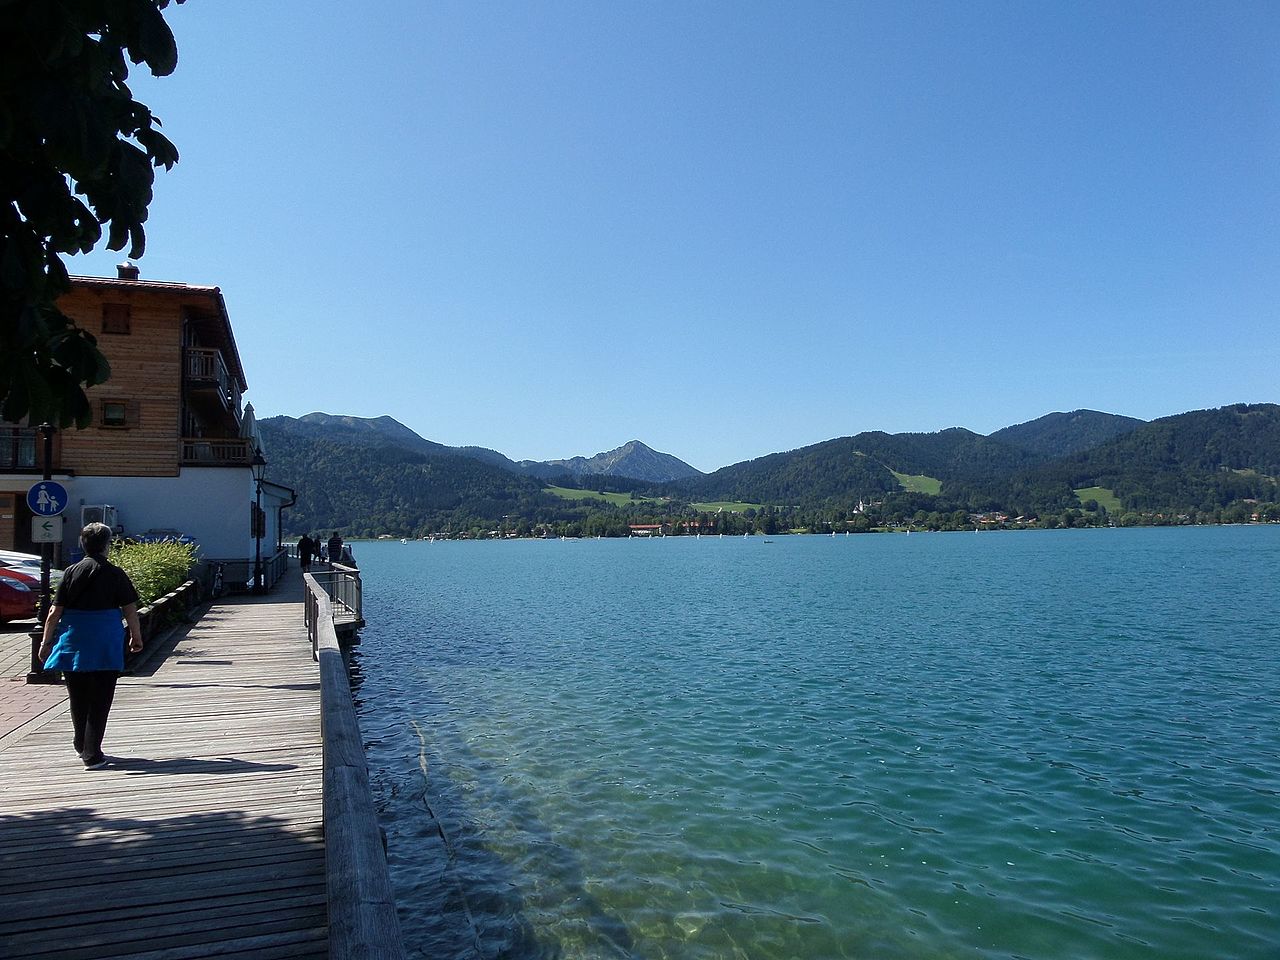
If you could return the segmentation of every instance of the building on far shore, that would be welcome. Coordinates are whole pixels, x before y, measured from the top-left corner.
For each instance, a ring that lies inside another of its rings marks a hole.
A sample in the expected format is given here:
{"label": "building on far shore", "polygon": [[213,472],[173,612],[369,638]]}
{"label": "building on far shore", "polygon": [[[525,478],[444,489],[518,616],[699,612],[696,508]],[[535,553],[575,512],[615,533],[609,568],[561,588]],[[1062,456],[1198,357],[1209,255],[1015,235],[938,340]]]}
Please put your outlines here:
{"label": "building on far shore", "polygon": [[[69,492],[63,534],[56,561],[65,566],[78,552],[78,532],[83,522],[102,519],[129,537],[153,531],[176,531],[199,542],[201,560],[226,563],[225,583],[241,582],[246,563],[251,577],[256,545],[254,532],[257,486],[251,472],[255,453],[264,453],[251,407],[242,404],[247,382],[221,290],[217,287],[140,280],[136,266],[125,263],[116,278],[72,277],[72,290],[58,301],[58,307],[80,327],[94,335],[113,372],[107,381],[86,391],[94,413],[91,426],[54,432],[51,475]],[[26,491],[43,472],[43,443],[36,424],[0,423],[0,549],[39,552],[32,540],[32,515],[26,504]],[[293,490],[264,479],[261,489],[263,569],[281,568],[280,512],[293,503]]]}

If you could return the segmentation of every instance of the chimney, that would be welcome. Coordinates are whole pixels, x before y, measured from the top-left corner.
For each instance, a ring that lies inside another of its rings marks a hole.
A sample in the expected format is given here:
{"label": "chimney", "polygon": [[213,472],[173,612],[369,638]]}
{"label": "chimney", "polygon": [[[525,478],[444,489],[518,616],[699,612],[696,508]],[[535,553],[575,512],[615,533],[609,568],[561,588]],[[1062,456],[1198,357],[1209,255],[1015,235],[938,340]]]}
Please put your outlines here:
{"label": "chimney", "polygon": [[134,281],[139,279],[139,268],[127,260],[117,265],[118,279]]}

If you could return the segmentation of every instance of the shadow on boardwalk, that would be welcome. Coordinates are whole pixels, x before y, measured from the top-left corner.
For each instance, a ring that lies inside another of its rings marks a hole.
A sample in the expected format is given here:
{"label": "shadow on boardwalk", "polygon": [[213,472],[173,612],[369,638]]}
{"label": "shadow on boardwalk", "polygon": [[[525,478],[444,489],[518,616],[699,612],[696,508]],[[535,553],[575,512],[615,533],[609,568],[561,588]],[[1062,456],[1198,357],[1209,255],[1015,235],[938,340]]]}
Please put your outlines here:
{"label": "shadow on boardwalk", "polygon": [[[172,956],[218,955],[268,958],[326,953],[325,904],[321,842],[297,834],[297,826],[275,817],[208,811],[162,817],[105,816],[83,806],[56,807],[14,816],[0,816],[0,899],[6,907],[0,917],[0,958],[43,957],[76,960],[173,951]],[[210,858],[207,845],[217,843],[218,857]]]}
{"label": "shadow on boardwalk", "polygon": [[213,758],[173,758],[153,759],[131,757],[113,759],[111,766],[113,770],[122,771],[129,775],[143,774],[147,775],[162,774],[178,775],[191,774],[241,774],[255,772],[284,772],[298,769],[300,765],[291,763],[262,763],[227,757]]}
{"label": "shadow on boardwalk", "polygon": [[120,681],[104,747],[115,761],[105,770],[85,772],[71,748],[65,691],[54,687],[55,698],[0,740],[0,958],[176,960],[203,955],[227,958],[324,957],[328,954],[318,677],[302,617],[302,605],[283,591],[273,596],[228,599],[195,611],[196,619],[155,640],[145,660]]}

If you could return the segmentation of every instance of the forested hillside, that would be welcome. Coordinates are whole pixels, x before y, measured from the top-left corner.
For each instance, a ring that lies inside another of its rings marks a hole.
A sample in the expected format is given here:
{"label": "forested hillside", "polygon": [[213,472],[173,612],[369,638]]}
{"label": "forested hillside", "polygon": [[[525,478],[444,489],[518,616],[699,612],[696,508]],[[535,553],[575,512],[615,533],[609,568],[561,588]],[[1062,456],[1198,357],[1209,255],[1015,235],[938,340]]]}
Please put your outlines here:
{"label": "forested hillside", "polygon": [[904,490],[895,474],[924,475],[941,481],[944,494],[954,482],[1001,478],[1044,459],[961,428],[954,428],[930,434],[867,432],[733,465],[696,479],[671,486],[682,495],[704,500],[728,500],[791,505],[850,505]]}
{"label": "forested hillside", "polygon": [[989,435],[990,439],[1048,457],[1066,456],[1088,450],[1116,437],[1129,433],[1142,425],[1144,421],[1134,418],[1088,410],[1077,410],[1069,413],[1052,413],[1028,422],[1003,428]]}
{"label": "forested hillside", "polygon": [[425,439],[392,417],[364,418],[331,415],[317,412],[298,418],[279,416],[260,421],[260,426],[266,431],[276,434],[283,431],[295,437],[343,441],[354,444],[401,448],[415,453],[444,456],[463,456],[516,472],[521,472],[515,463],[497,451],[475,446],[453,447]]}
{"label": "forested hillside", "polygon": [[[297,489],[300,501],[285,517],[291,532],[340,530],[346,535],[419,536],[436,532],[480,534],[495,530],[526,533],[544,530],[585,534],[626,535],[630,523],[661,523],[674,531],[860,530],[908,524],[937,529],[969,528],[976,522],[1018,522],[1047,526],[1145,522],[1213,522],[1279,514],[1276,476],[1280,474],[1280,406],[1267,404],[1196,411],[1146,423],[1085,411],[1053,415],[985,437],[959,427],[928,434],[867,432],[733,465],[707,475],[661,484],[605,475],[555,478],[556,490],[492,450],[447,447],[424,440],[388,417],[376,421],[274,418],[261,422],[273,479]],[[1074,452],[1059,457],[1046,452],[1060,447]],[[1105,433],[1109,439],[1081,448]]]}
{"label": "forested hillside", "polygon": [[1101,486],[1113,489],[1127,510],[1195,509],[1207,511],[1228,506],[1232,502],[1251,499],[1269,501],[1276,500],[1276,479],[1280,474],[1280,405],[1240,405],[1186,413],[1153,421],[1095,448],[1063,459],[1041,471],[1046,476],[1057,476],[1073,487]]}
{"label": "forested hillside", "polygon": [[888,468],[858,451],[854,438],[839,438],[793,451],[774,454],[730,466],[701,477],[665,485],[664,490],[690,500],[716,500],[779,504],[807,504],[830,501],[856,504],[859,497],[870,497],[899,489],[900,485]]}
{"label": "forested hillside", "polygon": [[[269,462],[269,479],[295,489],[298,503],[284,513],[284,528],[288,534],[341,532],[345,536],[375,536],[416,537],[438,532],[486,532],[501,526],[524,533],[539,527],[585,522],[599,508],[590,503],[569,501],[546,492],[540,479],[478,459],[469,452],[476,449],[482,457],[495,453],[481,448],[452,448],[426,441],[388,417],[374,421],[320,416],[324,419],[277,417],[258,422]],[[639,484],[622,478],[595,478],[592,486],[629,490]],[[607,532],[626,532],[626,522],[614,520]],[[571,483],[566,475],[557,482]]]}
{"label": "forested hillside", "polygon": [[417,453],[392,445],[291,435],[267,428],[262,431],[270,462],[270,478],[297,490],[298,502],[285,516],[286,529],[295,532],[328,532],[336,528],[347,535],[366,535],[386,532],[401,536],[477,519],[531,511],[541,496],[540,483],[470,458]]}
{"label": "forested hillside", "polygon": [[675,456],[654,450],[639,440],[632,440],[617,448],[593,456],[544,461],[523,460],[516,462],[496,450],[478,446],[450,446],[426,439],[392,417],[363,418],[315,412],[298,418],[279,416],[260,421],[268,431],[284,431],[293,436],[335,440],[357,444],[401,448],[408,451],[432,455],[468,457],[516,473],[553,481],[566,477],[615,476],[651,482],[658,482],[700,475],[699,471]]}

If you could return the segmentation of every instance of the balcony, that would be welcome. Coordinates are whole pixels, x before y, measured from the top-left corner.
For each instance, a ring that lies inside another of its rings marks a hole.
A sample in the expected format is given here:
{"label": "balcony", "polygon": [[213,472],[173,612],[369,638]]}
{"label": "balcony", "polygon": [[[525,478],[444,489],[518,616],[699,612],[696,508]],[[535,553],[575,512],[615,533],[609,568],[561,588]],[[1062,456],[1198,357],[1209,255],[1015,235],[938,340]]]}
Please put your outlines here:
{"label": "balcony", "polygon": [[232,413],[238,423],[242,415],[240,385],[227,369],[220,349],[187,346],[184,351],[185,375],[189,390],[196,395],[211,395],[215,397],[223,410]]}
{"label": "balcony", "polygon": [[183,466],[227,467],[247,467],[252,463],[253,447],[249,440],[242,438],[189,438],[183,437],[181,443],[181,462]]}

